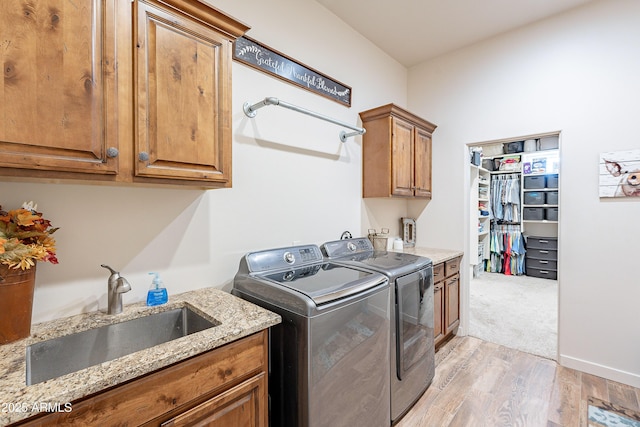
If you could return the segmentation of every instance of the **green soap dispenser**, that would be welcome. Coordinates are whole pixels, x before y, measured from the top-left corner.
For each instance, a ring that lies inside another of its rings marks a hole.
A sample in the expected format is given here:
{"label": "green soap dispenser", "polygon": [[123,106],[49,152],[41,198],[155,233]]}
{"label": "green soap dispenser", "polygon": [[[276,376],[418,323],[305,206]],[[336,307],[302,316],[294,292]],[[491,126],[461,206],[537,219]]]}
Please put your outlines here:
{"label": "green soap dispenser", "polygon": [[152,282],[151,288],[149,289],[146,302],[147,306],[155,306],[167,303],[168,301],[168,294],[166,289],[163,285],[158,273],[154,272],[150,272],[149,275],[154,275]]}

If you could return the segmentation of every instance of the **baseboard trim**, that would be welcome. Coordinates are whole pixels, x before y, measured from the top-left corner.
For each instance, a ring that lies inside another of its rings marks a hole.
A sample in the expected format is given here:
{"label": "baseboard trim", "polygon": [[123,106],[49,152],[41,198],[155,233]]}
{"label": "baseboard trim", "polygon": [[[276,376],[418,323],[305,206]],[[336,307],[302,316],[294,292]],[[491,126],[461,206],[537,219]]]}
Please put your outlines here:
{"label": "baseboard trim", "polygon": [[559,365],[574,369],[614,381],[629,385],[640,389],[640,375],[628,372],[602,365],[566,355],[560,355],[559,360]]}

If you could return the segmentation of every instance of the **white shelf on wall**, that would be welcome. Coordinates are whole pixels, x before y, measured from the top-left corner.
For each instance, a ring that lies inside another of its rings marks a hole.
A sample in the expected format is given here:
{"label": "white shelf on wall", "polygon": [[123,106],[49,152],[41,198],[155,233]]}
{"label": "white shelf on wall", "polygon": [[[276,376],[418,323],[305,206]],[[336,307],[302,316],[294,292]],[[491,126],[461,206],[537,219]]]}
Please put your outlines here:
{"label": "white shelf on wall", "polygon": [[470,241],[469,254],[470,263],[474,273],[482,269],[483,260],[482,256],[489,253],[490,215],[480,215],[480,205],[483,204],[488,211],[490,200],[490,171],[480,166],[470,164],[470,190],[469,194],[470,206],[470,223],[471,237]]}

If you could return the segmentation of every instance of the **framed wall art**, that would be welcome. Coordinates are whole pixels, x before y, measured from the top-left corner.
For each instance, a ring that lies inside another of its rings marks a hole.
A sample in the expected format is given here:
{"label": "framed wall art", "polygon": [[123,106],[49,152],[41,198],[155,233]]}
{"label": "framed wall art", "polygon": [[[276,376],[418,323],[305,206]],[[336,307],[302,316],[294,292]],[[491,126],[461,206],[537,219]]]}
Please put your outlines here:
{"label": "framed wall art", "polygon": [[640,197],[640,149],[635,150],[600,153],[599,174],[599,197]]}

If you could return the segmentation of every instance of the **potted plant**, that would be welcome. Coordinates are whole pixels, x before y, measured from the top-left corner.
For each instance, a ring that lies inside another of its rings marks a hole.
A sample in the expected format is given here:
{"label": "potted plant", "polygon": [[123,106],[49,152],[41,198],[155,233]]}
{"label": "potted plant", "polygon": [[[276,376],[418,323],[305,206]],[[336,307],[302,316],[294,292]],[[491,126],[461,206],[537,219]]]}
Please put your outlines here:
{"label": "potted plant", "polygon": [[29,336],[30,332],[36,265],[37,261],[49,262],[53,264],[57,264],[55,241],[51,235],[59,228],[53,228],[49,220],[43,218],[42,213],[37,212],[37,206],[32,202],[22,204],[21,208],[5,212],[0,205],[0,344],[11,342]]}

